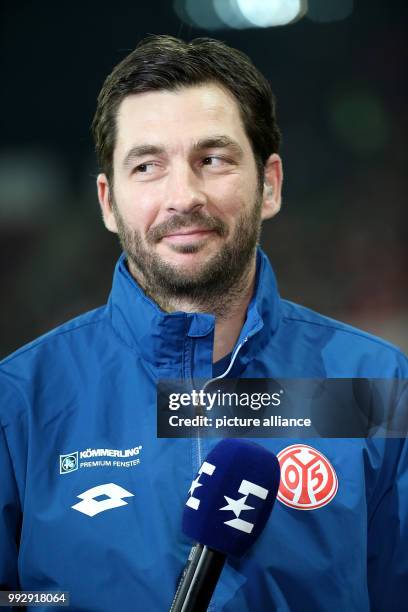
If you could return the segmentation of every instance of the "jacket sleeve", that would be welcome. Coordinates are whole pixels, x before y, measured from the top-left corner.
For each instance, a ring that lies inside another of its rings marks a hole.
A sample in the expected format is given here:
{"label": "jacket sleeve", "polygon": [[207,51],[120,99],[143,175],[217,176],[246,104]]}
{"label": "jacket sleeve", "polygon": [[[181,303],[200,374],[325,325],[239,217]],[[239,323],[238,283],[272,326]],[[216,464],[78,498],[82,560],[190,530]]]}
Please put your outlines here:
{"label": "jacket sleeve", "polygon": [[372,612],[382,612],[389,610],[396,612],[405,612],[408,608],[408,445],[406,439],[388,439],[387,444],[389,453],[386,462],[389,469],[386,488],[370,519],[368,533],[368,585]]}
{"label": "jacket sleeve", "polygon": [[17,565],[18,561],[18,546],[21,521],[21,511],[15,477],[4,428],[0,423],[0,590],[18,590],[19,586]]}

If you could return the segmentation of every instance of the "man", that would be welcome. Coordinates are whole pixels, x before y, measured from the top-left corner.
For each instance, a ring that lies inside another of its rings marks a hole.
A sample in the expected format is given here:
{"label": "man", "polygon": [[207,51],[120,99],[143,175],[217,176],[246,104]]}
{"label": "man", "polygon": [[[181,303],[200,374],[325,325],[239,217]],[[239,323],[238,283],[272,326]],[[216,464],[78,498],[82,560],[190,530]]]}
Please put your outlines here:
{"label": "man", "polygon": [[[211,39],[197,39],[188,44],[168,36],[146,38],[108,77],[99,96],[93,128],[101,170],[96,183],[105,226],[119,235],[124,251],[115,271],[109,304],[69,322],[13,354],[1,363],[1,397],[0,580],[3,589],[70,591],[70,610],[103,611],[135,609],[152,612],[168,610],[191,545],[180,531],[181,514],[190,483],[212,443],[199,439],[168,440],[156,438],[156,382],[161,378],[192,379],[226,375],[237,378],[278,377],[294,378],[407,377],[408,365],[403,355],[385,342],[279,298],[270,263],[257,245],[262,221],[277,214],[281,201],[282,170],[273,98],[268,84],[245,55]],[[314,477],[301,485],[301,497],[282,491],[273,515],[256,546],[243,559],[227,563],[209,609],[230,612],[268,610],[312,612],[331,611],[406,610],[407,555],[407,451],[403,440],[318,439],[290,450],[298,461],[315,463]],[[293,441],[272,439],[262,443],[283,458]],[[318,504],[318,487],[324,477],[331,477],[332,489]]]}

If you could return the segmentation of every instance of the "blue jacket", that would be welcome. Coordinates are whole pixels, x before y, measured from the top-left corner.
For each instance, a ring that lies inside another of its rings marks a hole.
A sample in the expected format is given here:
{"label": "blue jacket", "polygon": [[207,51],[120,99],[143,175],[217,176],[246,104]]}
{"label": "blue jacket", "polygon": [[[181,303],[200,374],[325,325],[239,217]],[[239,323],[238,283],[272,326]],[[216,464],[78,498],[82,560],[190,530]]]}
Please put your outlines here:
{"label": "blue jacket", "polygon": [[[165,313],[141,291],[130,275],[122,255],[115,270],[112,291],[107,305],[70,321],[12,354],[0,364],[0,467],[0,589],[70,591],[70,610],[91,612],[120,610],[167,611],[192,544],[181,534],[181,517],[190,483],[213,441],[156,438],[156,381],[160,378],[211,378],[214,316],[201,314]],[[227,562],[211,605],[213,611],[234,612],[276,610],[283,612],[369,611],[408,610],[408,454],[404,439],[313,439],[306,443],[330,462],[339,485],[331,501],[307,511],[278,500],[266,528],[252,550],[241,560]],[[238,351],[230,377],[351,377],[408,378],[408,360],[388,343],[280,298],[268,259],[258,250],[256,289],[237,345]],[[268,439],[261,443],[277,454],[297,440]]]}

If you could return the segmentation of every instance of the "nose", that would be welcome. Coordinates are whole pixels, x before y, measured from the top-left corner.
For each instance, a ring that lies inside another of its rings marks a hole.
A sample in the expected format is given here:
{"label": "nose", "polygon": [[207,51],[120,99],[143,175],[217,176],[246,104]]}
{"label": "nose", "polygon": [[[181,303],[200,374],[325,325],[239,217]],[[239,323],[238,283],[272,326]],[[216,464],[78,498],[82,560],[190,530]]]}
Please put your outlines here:
{"label": "nose", "polygon": [[176,213],[181,214],[189,213],[203,207],[206,202],[206,196],[204,192],[202,182],[189,164],[183,163],[172,168],[168,175],[166,183],[166,208],[169,213]]}

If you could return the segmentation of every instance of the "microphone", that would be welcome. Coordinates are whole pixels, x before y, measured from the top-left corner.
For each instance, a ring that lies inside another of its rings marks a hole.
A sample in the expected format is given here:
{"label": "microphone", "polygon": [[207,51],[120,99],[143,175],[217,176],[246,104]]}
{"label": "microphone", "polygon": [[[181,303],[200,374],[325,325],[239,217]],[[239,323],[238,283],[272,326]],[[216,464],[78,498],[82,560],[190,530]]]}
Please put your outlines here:
{"label": "microphone", "polygon": [[225,439],[218,443],[207,456],[191,485],[183,516],[182,527],[183,533],[198,543],[192,548],[169,612],[206,612],[227,556],[241,558],[256,541],[265,526],[273,507],[280,481],[280,468],[278,460],[275,455],[258,444],[240,439]]}

